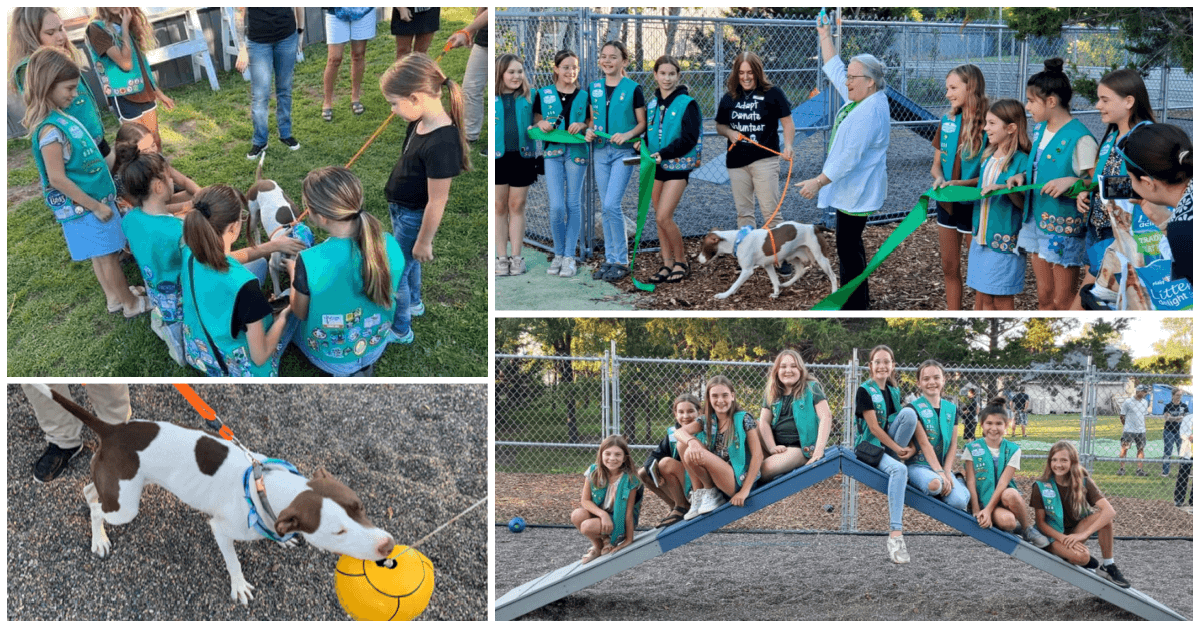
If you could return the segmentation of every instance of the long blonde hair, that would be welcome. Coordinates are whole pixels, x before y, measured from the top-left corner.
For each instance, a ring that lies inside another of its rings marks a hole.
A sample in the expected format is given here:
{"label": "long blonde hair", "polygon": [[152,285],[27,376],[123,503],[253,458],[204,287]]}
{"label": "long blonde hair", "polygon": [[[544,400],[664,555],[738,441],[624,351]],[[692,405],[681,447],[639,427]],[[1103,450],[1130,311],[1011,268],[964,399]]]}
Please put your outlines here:
{"label": "long blonde hair", "polygon": [[24,102],[26,109],[22,124],[32,134],[36,126],[46,119],[56,107],[50,100],[50,92],[61,82],[81,79],[79,67],[63,50],[44,46],[39,48],[31,55],[26,72]]}
{"label": "long blonde hair", "polygon": [[800,374],[800,378],[796,385],[787,394],[796,395],[812,379],[804,362],[799,353],[791,349],[785,349],[777,355],[768,373],[768,379],[764,391],[764,397],[768,405],[772,404],[785,394],[783,384],[779,381],[778,372],[782,359],[787,356],[791,356],[796,361]]}
{"label": "long blonde hair", "polygon": [[624,437],[620,434],[607,437],[601,444],[597,452],[595,468],[588,478],[593,488],[607,488],[609,479],[601,457],[604,451],[614,446],[618,447],[624,452],[624,460],[620,469],[622,473],[628,475],[633,483],[637,482],[633,469],[628,443]]}
{"label": "long blonde hair", "polygon": [[[58,15],[57,9],[50,7],[20,7],[12,10],[9,25],[8,52],[8,78],[11,91],[17,92],[15,71],[17,66],[41,46],[40,33],[46,14]],[[64,50],[78,65],[84,59],[78,49],[67,39]]]}
{"label": "long blonde hair", "polygon": [[310,172],[302,182],[302,198],[308,209],[328,220],[342,222],[357,222],[357,228],[354,232],[354,239],[363,257],[362,270],[363,291],[372,302],[384,307],[392,306],[391,273],[381,222],[363,208],[363,189],[360,180],[346,168],[339,166],[328,166]]}
{"label": "long blonde hair", "polygon": [[955,74],[966,85],[964,106],[951,110],[952,115],[962,114],[962,125],[960,137],[966,141],[960,141],[961,147],[959,154],[966,159],[971,159],[978,155],[983,148],[983,129],[988,108],[985,79],[980,69],[971,63],[954,67],[948,74]]}
{"label": "long blonde hair", "polygon": [[458,84],[443,73],[431,57],[420,52],[408,54],[398,60],[384,72],[380,78],[380,89],[386,95],[407,98],[416,92],[440,99],[443,87],[447,90],[451,122],[457,129],[462,155],[461,168],[465,171],[471,171],[470,148],[466,138],[464,122],[464,103],[462,91]]}
{"label": "long blonde hair", "polygon": [[[157,47],[152,27],[145,13],[138,7],[121,7],[117,8],[97,7],[92,14],[94,18],[105,22],[119,25],[121,23],[120,8],[128,8],[133,14],[130,22],[131,40],[143,53]],[[97,54],[103,54],[103,51],[96,51]]]}
{"label": "long blonde hair", "polygon": [[1030,153],[1032,148],[1032,144],[1027,132],[1026,113],[1023,105],[1018,101],[1011,99],[1001,99],[991,104],[989,111],[1004,124],[1016,124],[1016,130],[1010,137],[1003,147],[993,142],[990,137],[984,153],[984,158],[989,157],[999,149],[1004,148],[1005,154],[1005,160],[1000,165],[1000,171],[1006,169],[1017,152]]}
{"label": "long blonde hair", "polygon": [[1057,452],[1063,451],[1067,453],[1070,463],[1068,474],[1068,483],[1066,490],[1072,496],[1072,500],[1076,508],[1076,518],[1084,518],[1091,510],[1087,502],[1086,477],[1087,473],[1080,463],[1078,452],[1070,442],[1063,440],[1053,444],[1048,453],[1044,469],[1040,477],[1040,481],[1054,481],[1054,474],[1051,468],[1051,460]]}

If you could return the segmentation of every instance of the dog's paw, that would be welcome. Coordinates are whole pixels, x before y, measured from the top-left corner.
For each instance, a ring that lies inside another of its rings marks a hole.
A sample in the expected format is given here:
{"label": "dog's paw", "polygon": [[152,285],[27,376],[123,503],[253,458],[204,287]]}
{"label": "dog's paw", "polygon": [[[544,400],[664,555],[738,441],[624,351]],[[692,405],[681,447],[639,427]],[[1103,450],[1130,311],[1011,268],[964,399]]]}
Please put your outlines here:
{"label": "dog's paw", "polygon": [[771,299],[777,299],[780,293],[781,292],[775,291],[777,292],[773,292],[770,296]]}
{"label": "dog's paw", "polygon": [[92,543],[92,552],[102,558],[106,557],[109,553],[111,548],[111,543],[105,534],[98,536],[93,536]]}
{"label": "dog's paw", "polygon": [[729,297],[730,293],[726,292],[725,293],[721,293],[714,295],[714,298],[719,300],[723,300]]}
{"label": "dog's paw", "polygon": [[254,586],[247,582],[244,578],[239,576],[231,580],[231,599],[244,605],[248,605],[248,601],[253,600],[253,592]]}

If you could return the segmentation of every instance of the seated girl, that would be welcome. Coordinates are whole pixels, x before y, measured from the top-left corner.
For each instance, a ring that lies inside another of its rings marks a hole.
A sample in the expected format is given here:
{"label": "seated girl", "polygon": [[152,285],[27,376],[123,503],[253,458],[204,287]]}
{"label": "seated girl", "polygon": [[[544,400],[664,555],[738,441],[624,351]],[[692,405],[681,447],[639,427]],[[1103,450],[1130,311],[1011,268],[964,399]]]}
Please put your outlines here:
{"label": "seated girl", "polygon": [[941,397],[945,382],[944,368],[937,361],[927,360],[917,369],[918,386],[922,394],[901,410],[898,418],[912,417],[917,420],[918,429],[914,430],[919,452],[908,462],[908,483],[927,495],[935,497],[955,508],[966,511],[971,494],[965,485],[953,475],[952,469],[956,453],[958,416],[955,404]]}
{"label": "seated girl", "polygon": [[[694,484],[700,487],[693,491],[691,508],[684,518],[688,520],[712,511],[729,501],[735,506],[743,506],[760,470],[762,459],[761,439],[754,431],[758,424],[751,415],[741,410],[734,396],[732,384],[728,378],[718,375],[709,379],[706,387],[703,419],[682,428],[676,432],[683,463]],[[706,433],[703,441],[696,436],[702,431]]]}
{"label": "seated girl", "polygon": [[765,481],[822,458],[832,425],[832,414],[820,384],[811,378],[800,355],[791,349],[778,353],[769,373],[759,423],[759,431],[764,443],[765,459],[762,466],[762,476]]}
{"label": "seated girl", "polygon": [[668,428],[668,433],[646,459],[644,466],[637,471],[638,477],[649,490],[663,500],[672,511],[655,527],[667,527],[682,520],[690,507],[688,496],[692,490],[692,484],[679,459],[679,453],[676,442],[676,431],[696,421],[701,402],[691,393],[683,393],[673,401],[673,410],[675,421],[674,427]]}
{"label": "seated girl", "polygon": [[639,514],[643,492],[641,484],[634,474],[628,446],[623,436],[615,435],[607,438],[602,442],[597,453],[597,460],[586,472],[579,507],[573,511],[570,518],[573,525],[592,542],[592,547],[581,558],[580,564],[585,564],[596,558],[619,550],[632,543]]}

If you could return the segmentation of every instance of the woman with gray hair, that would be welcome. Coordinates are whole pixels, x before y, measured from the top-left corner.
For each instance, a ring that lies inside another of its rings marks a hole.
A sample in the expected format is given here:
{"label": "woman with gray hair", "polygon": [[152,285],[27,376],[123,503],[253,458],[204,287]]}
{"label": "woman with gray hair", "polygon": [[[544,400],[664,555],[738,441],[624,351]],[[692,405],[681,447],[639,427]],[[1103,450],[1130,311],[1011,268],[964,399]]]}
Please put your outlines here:
{"label": "woman with gray hair", "polygon": [[[803,197],[818,199],[818,207],[826,210],[836,218],[836,243],[842,286],[865,271],[867,260],[862,234],[870,214],[881,208],[886,197],[887,183],[886,159],[889,142],[890,122],[889,103],[885,93],[884,66],[874,56],[866,54],[853,57],[848,66],[836,55],[828,24],[818,23],[817,27],[824,64],[823,70],[846,103],[839,111],[833,122],[827,157],[820,175],[797,184]],[[845,309],[870,309],[868,285],[866,280],[846,300]]]}

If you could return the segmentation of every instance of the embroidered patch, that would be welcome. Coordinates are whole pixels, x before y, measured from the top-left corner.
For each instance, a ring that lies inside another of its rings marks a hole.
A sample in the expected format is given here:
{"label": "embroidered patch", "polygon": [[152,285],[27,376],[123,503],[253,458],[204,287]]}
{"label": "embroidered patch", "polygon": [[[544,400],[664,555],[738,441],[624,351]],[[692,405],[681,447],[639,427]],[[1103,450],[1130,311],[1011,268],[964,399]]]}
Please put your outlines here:
{"label": "embroidered patch", "polygon": [[344,319],[343,315],[337,314],[327,314],[322,316],[322,326],[333,328],[340,328],[344,327]]}

